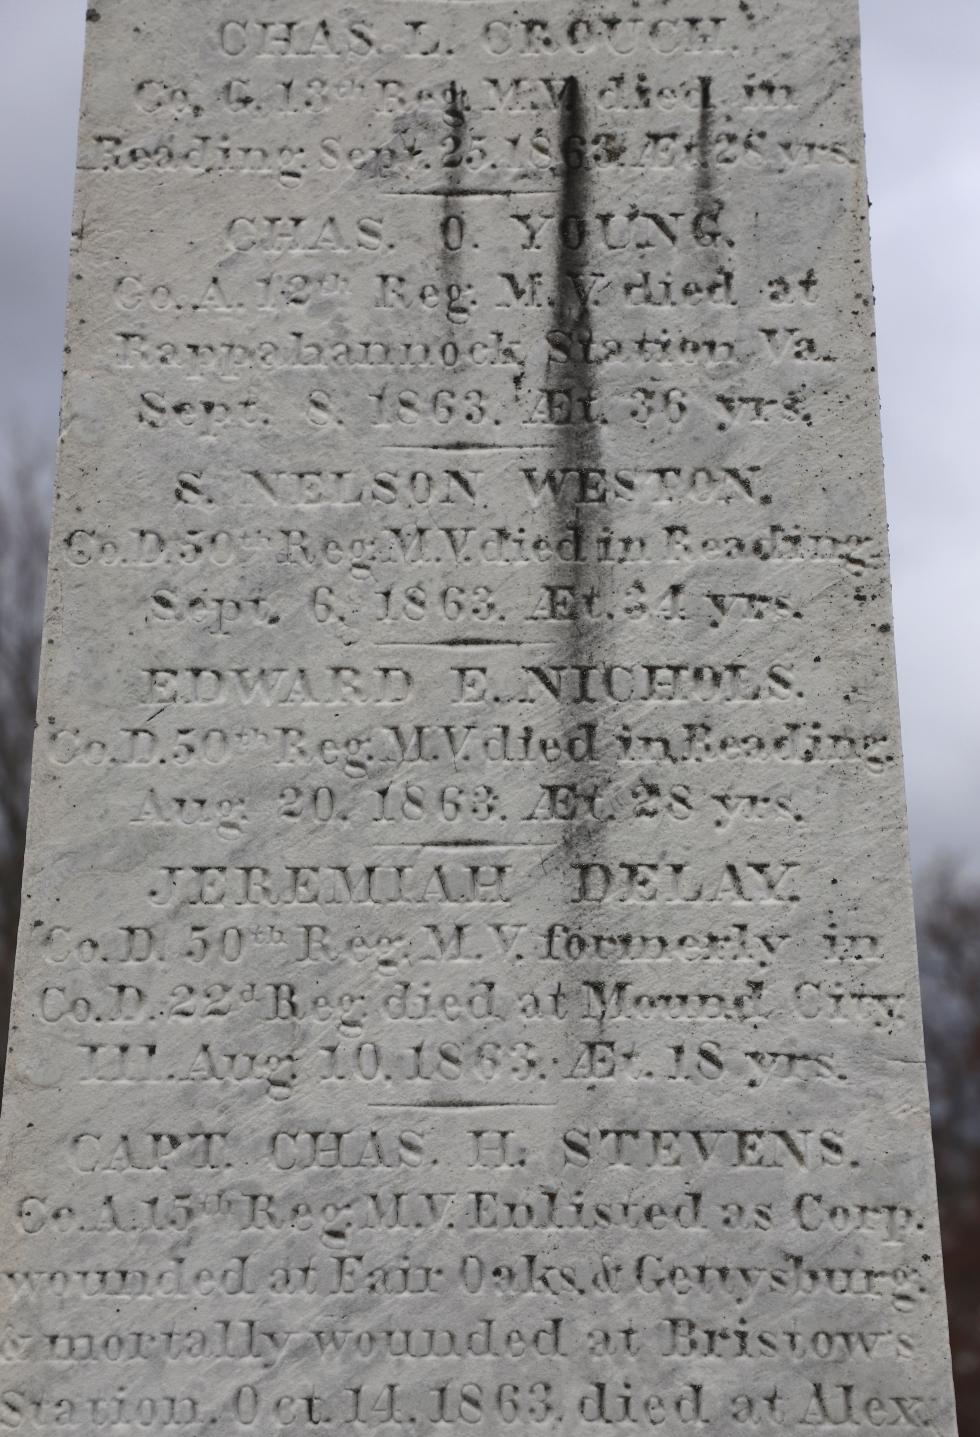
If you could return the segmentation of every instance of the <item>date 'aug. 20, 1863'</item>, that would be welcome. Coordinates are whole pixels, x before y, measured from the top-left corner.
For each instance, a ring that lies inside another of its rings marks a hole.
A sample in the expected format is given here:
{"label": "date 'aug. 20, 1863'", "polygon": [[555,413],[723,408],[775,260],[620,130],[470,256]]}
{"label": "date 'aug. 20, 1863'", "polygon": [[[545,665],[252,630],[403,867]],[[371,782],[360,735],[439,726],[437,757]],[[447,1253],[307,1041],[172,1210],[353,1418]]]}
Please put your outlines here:
{"label": "date 'aug. 20, 1863'", "polygon": [[89,18],[63,420],[10,1062],[2,1125],[2,1428],[19,1431],[420,1437],[441,1432],[754,1434],[954,1430],[906,855],[876,393],[856,17],[852,0],[504,4],[492,1],[95,0]]}

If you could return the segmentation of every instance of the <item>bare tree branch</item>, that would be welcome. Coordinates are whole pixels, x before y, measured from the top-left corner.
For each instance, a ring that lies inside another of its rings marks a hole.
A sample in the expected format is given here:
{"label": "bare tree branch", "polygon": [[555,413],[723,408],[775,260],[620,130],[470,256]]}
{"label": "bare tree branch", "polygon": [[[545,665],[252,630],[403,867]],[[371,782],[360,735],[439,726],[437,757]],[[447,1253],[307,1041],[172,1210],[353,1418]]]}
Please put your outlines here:
{"label": "bare tree branch", "polygon": [[947,861],[937,865],[920,886],[917,909],[924,1020],[943,1245],[960,1432],[980,1431],[980,1338],[975,1317],[980,1307],[980,878]]}

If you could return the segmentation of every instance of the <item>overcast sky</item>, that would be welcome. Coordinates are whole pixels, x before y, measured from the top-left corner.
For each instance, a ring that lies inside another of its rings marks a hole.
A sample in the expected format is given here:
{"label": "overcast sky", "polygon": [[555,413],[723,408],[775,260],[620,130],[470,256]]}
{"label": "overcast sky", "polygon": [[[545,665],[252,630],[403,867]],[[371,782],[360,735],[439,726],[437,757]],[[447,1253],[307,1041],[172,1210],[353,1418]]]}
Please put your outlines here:
{"label": "overcast sky", "polygon": [[[980,860],[980,486],[976,457],[980,385],[980,0],[862,0],[866,109],[886,462],[902,707],[914,860],[920,865],[942,850]],[[14,425],[50,444],[56,428],[74,152],[85,0],[0,0],[0,434]]]}

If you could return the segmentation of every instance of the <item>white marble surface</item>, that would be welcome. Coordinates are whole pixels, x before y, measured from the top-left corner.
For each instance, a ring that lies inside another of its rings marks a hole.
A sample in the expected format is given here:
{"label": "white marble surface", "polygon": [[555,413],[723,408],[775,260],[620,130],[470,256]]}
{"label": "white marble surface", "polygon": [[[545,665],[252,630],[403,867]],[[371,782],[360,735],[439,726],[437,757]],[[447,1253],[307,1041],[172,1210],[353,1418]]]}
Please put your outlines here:
{"label": "white marble surface", "polygon": [[274,1432],[469,1429],[953,1427],[907,876],[875,381],[855,6],[759,0],[696,17],[678,3],[615,11],[381,2],[341,12],[98,0],[91,13],[63,433],[12,1055],[2,1134],[9,1362],[0,1414],[7,1426]]}

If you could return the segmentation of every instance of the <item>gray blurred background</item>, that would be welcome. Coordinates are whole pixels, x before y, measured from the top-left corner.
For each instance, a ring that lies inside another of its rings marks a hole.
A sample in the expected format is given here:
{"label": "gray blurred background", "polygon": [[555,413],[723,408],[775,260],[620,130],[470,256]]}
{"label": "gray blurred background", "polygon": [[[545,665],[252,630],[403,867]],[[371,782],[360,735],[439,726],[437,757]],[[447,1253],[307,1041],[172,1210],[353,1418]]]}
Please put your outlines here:
{"label": "gray blurred background", "polygon": [[[975,454],[980,398],[980,0],[861,0],[873,249],[900,687],[930,1080],[961,1435],[980,1437],[980,664],[980,492]],[[46,518],[57,425],[75,138],[86,0],[0,0],[0,1035],[5,1027],[5,996],[18,903]]]}

